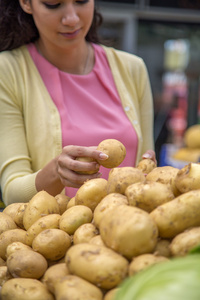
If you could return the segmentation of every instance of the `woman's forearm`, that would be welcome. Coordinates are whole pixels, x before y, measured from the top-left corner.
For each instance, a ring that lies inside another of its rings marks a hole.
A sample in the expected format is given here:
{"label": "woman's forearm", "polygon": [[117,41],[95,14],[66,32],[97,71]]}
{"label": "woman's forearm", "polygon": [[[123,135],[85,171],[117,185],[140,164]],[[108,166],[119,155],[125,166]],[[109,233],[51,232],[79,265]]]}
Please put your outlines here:
{"label": "woman's forearm", "polygon": [[43,169],[39,171],[36,177],[35,183],[37,191],[45,190],[46,191],[50,194],[54,196],[55,196],[60,193],[64,189],[64,185],[61,183],[57,170],[57,158],[55,158],[46,165]]}

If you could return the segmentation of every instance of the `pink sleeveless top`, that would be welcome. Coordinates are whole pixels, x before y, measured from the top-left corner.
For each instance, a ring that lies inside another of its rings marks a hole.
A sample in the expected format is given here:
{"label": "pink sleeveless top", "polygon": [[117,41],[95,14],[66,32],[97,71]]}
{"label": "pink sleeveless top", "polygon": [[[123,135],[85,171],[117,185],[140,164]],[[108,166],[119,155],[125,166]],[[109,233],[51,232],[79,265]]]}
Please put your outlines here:
{"label": "pink sleeveless top", "polygon": [[[61,71],[50,63],[42,56],[38,52],[34,44],[29,44],[28,49],[49,93],[57,108],[60,114],[62,134],[62,143],[63,147],[67,145],[96,146],[103,140],[110,138],[116,139],[120,141],[125,145],[127,152],[126,158],[120,166],[135,166],[138,141],[136,133],[125,113],[122,106],[119,95],[114,82],[104,49],[100,45],[93,44],[95,52],[95,64],[92,71],[86,75],[77,75],[66,73]],[[100,166],[100,170],[103,178],[107,179],[110,170]],[[77,189],[66,187],[66,194],[72,198],[75,194]]]}

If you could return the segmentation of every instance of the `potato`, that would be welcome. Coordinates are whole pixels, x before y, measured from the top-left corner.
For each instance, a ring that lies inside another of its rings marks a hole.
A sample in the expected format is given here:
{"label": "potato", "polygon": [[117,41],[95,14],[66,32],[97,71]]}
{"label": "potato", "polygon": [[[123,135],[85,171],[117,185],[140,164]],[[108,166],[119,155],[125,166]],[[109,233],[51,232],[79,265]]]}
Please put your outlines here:
{"label": "potato", "polygon": [[18,208],[14,217],[14,220],[18,227],[23,228],[21,229],[25,229],[24,226],[23,222],[23,218],[25,210],[28,205],[28,203],[22,203]]}
{"label": "potato", "polygon": [[34,300],[54,300],[54,296],[49,292],[47,288],[43,283],[38,280],[29,278],[13,278],[4,283],[1,292],[1,299],[4,300],[29,300],[27,299]]}
{"label": "potato", "polygon": [[[89,157],[76,157],[76,160],[83,162],[95,162],[95,160],[93,158]],[[81,174],[88,174],[88,175],[97,173],[99,170],[100,165],[96,170],[88,171],[76,171],[76,173]]]}
{"label": "potato", "polygon": [[25,240],[26,238],[26,231],[22,229],[17,229],[19,228],[15,229],[14,229],[3,232],[0,236],[0,257],[4,260],[6,260],[6,250],[9,244],[13,243],[14,242],[20,242],[26,244]]}
{"label": "potato", "polygon": [[2,287],[5,283],[7,281],[11,279],[12,278],[13,278],[11,274],[9,272],[7,266],[0,266],[0,287]]}
{"label": "potato", "polygon": [[131,276],[135,275],[139,272],[146,269],[151,266],[162,262],[169,261],[169,259],[165,257],[161,256],[157,256],[153,254],[147,253],[148,254],[143,254],[136,257],[132,260],[129,266],[129,276]]}
{"label": "potato", "polygon": [[99,228],[99,225],[105,214],[107,213],[116,206],[123,204],[128,205],[128,200],[126,196],[118,193],[111,193],[104,197],[101,201],[96,207],[94,211],[93,217],[94,219],[94,223],[97,228]]}
{"label": "potato", "polygon": [[181,193],[185,193],[192,190],[200,189],[200,163],[190,163],[186,165],[181,169],[179,170],[175,178],[175,184],[177,188]]}
{"label": "potato", "polygon": [[150,172],[155,168],[157,167],[157,164],[151,159],[146,158],[141,160],[140,160],[137,166],[137,168],[141,170],[144,174],[148,174]]}
{"label": "potato", "polygon": [[88,243],[80,243],[82,244],[73,245],[67,252],[65,258],[66,263],[71,274],[78,276],[101,288],[106,289],[111,289],[115,287],[126,277],[128,268],[128,260],[123,257],[119,254],[109,248]]}
{"label": "potato", "polygon": [[96,178],[87,181],[80,187],[76,193],[75,198],[75,204],[78,205],[83,205],[88,207],[93,211],[98,204],[107,194],[107,180],[102,178]]}
{"label": "potato", "polygon": [[25,229],[28,230],[28,229],[34,222],[40,218],[49,214],[59,214],[59,206],[55,198],[49,194],[45,191],[40,191],[34,196],[33,197],[29,202],[24,213],[23,220],[23,224]]}
{"label": "potato", "polygon": [[77,276],[72,275],[68,275],[58,280],[60,281],[56,282],[55,288],[55,292],[56,300],[69,300],[67,299],[74,300],[103,300],[103,294],[101,290],[96,286],[85,280]]}
{"label": "potato", "polygon": [[100,235],[101,234],[98,235],[93,237],[89,242],[89,243],[94,244],[100,246],[105,246],[105,245]]}
{"label": "potato", "polygon": [[158,167],[154,168],[151,172],[146,175],[146,180],[149,181],[154,181],[159,182],[165,184],[169,184],[172,189],[173,194],[176,196],[180,195],[180,193],[175,184],[175,178],[179,170],[180,169],[170,166],[161,166],[163,167]]}
{"label": "potato", "polygon": [[61,216],[58,214],[51,214],[40,218],[30,226],[26,233],[26,244],[32,246],[33,239],[41,232],[44,230],[52,228],[59,229],[59,223]]}
{"label": "potato", "polygon": [[34,251],[38,252],[44,256],[47,259],[52,261],[61,259],[65,254],[68,249],[71,245],[71,238],[67,233],[62,230],[58,229],[46,229],[38,234],[34,239],[32,243],[32,247]]}
{"label": "potato", "polygon": [[0,225],[1,223],[0,230],[0,234],[1,234],[6,231],[13,229],[17,229],[17,225],[16,224],[10,215],[7,214],[3,212],[0,212]]}
{"label": "potato", "polygon": [[169,202],[159,206],[150,213],[150,216],[154,221],[157,225],[159,232],[159,236],[162,238],[174,238],[178,234],[192,227],[200,226],[200,190],[195,190],[182,194]]}
{"label": "potato", "polygon": [[148,181],[150,182],[139,182],[132,184],[125,189],[125,194],[128,200],[129,205],[137,207],[142,209],[148,212],[150,212],[160,205],[164,203],[168,202],[175,198],[175,197],[170,186],[159,182]]}
{"label": "potato", "polygon": [[103,220],[100,224],[100,234],[105,245],[113,250],[129,259],[131,259],[135,256],[146,253],[152,252],[157,242],[158,232],[157,227],[155,223],[150,217],[148,213],[138,208],[126,205],[120,205],[111,210],[110,213],[105,215]]}
{"label": "potato", "polygon": [[74,233],[73,238],[73,242],[74,244],[85,243],[89,242],[92,238],[98,235],[98,230],[94,224],[90,223],[88,223],[81,225]]}
{"label": "potato", "polygon": [[70,197],[64,194],[57,194],[55,197],[56,200],[58,204],[59,208],[59,214],[61,215],[66,211],[68,203],[69,203],[70,199]]}
{"label": "potato", "polygon": [[118,292],[119,288],[115,288],[110,290],[105,294],[105,295],[103,299],[104,300],[115,300],[116,293]]}
{"label": "potato", "polygon": [[48,268],[41,279],[42,282],[48,287],[49,291],[53,293],[54,295],[55,289],[55,284],[61,279],[67,275],[69,275],[69,271],[67,267],[65,262],[61,263],[59,263],[52,266]]}
{"label": "potato", "polygon": [[72,197],[69,201],[67,205],[67,209],[68,209],[73,206],[75,206],[75,197],[76,196]]}
{"label": "potato", "polygon": [[65,211],[61,217],[59,223],[59,228],[64,231],[70,235],[74,234],[74,233],[82,224],[89,223],[92,221],[93,215],[92,211],[89,207],[82,205],[75,205]]}
{"label": "potato", "polygon": [[193,227],[175,236],[172,241],[169,247],[170,247],[170,249],[172,256],[176,256],[178,257],[187,255],[191,249],[192,250],[195,247],[199,245],[200,245],[200,227]]}
{"label": "potato", "polygon": [[124,194],[127,187],[132,184],[138,182],[142,182],[146,181],[145,176],[142,171],[137,168],[131,167],[122,167],[120,168],[114,168],[109,172],[107,188],[107,194],[113,193],[117,193]]}
{"label": "potato", "polygon": [[103,160],[98,160],[98,163],[104,167],[107,168],[115,168],[119,166],[124,160],[126,156],[126,149],[124,145],[119,141],[115,139],[106,139],[99,143],[98,147],[97,145],[97,150],[101,151],[109,156],[108,157],[106,160],[102,161]]}
{"label": "potato", "polygon": [[200,148],[200,142],[198,137],[200,136],[200,124],[196,124],[194,125],[193,125],[188,128],[187,129],[184,134],[184,141],[185,145],[189,148]]}
{"label": "potato", "polygon": [[8,215],[14,220],[14,218],[16,214],[18,209],[23,203],[12,203],[10,204],[4,208],[3,213],[6,213]]}
{"label": "potato", "polygon": [[163,256],[169,258],[171,255],[170,246],[169,248],[171,241],[172,240],[163,239],[159,238],[153,253],[154,254],[158,256]]}
{"label": "potato", "polygon": [[13,277],[28,278],[38,279],[41,278],[47,269],[48,265],[46,260],[41,254],[34,251],[26,250],[18,250],[9,255],[7,259],[7,266],[10,273]]}
{"label": "potato", "polygon": [[6,253],[6,258],[7,258],[16,251],[21,250],[28,250],[33,251],[33,249],[29,246],[20,242],[14,242],[12,243],[7,246]]}
{"label": "potato", "polygon": [[177,150],[172,156],[173,159],[184,161],[189,163],[190,162],[198,163],[197,162],[199,161],[200,153],[200,148],[194,149],[196,148],[191,148],[184,147],[177,149]]}

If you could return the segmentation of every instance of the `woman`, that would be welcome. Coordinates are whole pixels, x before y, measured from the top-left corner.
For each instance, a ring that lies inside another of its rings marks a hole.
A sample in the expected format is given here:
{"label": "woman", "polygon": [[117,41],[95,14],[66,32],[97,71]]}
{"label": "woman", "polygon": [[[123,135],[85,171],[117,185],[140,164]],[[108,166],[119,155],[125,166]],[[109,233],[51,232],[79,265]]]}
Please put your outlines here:
{"label": "woman", "polygon": [[[86,180],[102,176],[106,179],[110,170],[103,168],[98,171],[98,164],[94,162],[89,163],[77,161],[77,157],[86,156],[95,159],[107,159],[106,155],[96,150],[96,146],[103,140],[109,138],[119,139],[125,146],[127,151],[126,158],[120,166],[135,166],[142,157],[149,157],[155,160],[153,137],[153,107],[151,91],[147,71],[142,59],[135,56],[100,44],[97,34],[97,30],[102,21],[101,15],[97,13],[94,0],[82,0],[78,1],[68,0],[0,0],[0,30],[1,34],[0,53],[0,157],[1,187],[4,201],[6,205],[15,202],[28,202],[39,190],[45,190],[53,195],[59,194],[65,189],[66,194],[71,197],[75,195],[76,189],[80,187]],[[97,171],[91,175],[80,175],[75,171]]]}

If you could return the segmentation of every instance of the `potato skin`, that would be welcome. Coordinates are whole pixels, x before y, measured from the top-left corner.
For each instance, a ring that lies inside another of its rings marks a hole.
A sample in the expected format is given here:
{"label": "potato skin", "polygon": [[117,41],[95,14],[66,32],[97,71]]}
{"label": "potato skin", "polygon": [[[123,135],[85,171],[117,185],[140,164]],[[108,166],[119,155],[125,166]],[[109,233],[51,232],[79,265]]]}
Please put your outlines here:
{"label": "potato skin", "polygon": [[157,242],[158,230],[156,224],[150,217],[148,213],[138,208],[126,205],[120,205],[111,210],[110,213],[105,215],[103,220],[100,224],[100,234],[105,245],[120,254],[124,256],[128,259],[131,259],[135,256],[145,253],[152,252]]}
{"label": "potato skin", "polygon": [[179,170],[175,178],[175,184],[180,193],[185,193],[189,191],[194,190],[200,189],[200,163],[190,163],[186,165],[181,169]]}
{"label": "potato skin", "polygon": [[94,211],[93,217],[94,219],[94,223],[97,228],[99,228],[100,223],[102,219],[103,219],[105,214],[109,212],[110,210],[116,206],[123,204],[128,205],[128,200],[126,196],[118,193],[112,193],[105,196],[96,207]]}
{"label": "potato skin", "polygon": [[9,271],[8,270],[7,266],[6,265],[4,266],[0,266],[0,287],[2,287],[5,283],[7,281],[11,279],[12,278],[13,278]]}
{"label": "potato skin", "polygon": [[56,200],[58,204],[59,208],[59,214],[61,215],[66,211],[68,203],[69,203],[70,199],[70,197],[64,194],[57,194],[55,197]]}
{"label": "potato skin", "polygon": [[26,250],[18,250],[8,256],[7,261],[7,266],[10,273],[13,277],[30,278],[37,279],[41,278],[47,269],[48,265],[46,259],[40,254],[34,251]]}
{"label": "potato skin", "polygon": [[40,191],[29,201],[23,216],[23,224],[25,229],[28,230],[28,229],[35,221],[44,216],[50,214],[59,214],[59,206],[55,198],[46,192],[44,191]]}
{"label": "potato skin", "polygon": [[78,276],[104,289],[110,289],[115,287],[126,277],[128,269],[128,260],[123,257],[111,249],[93,244],[87,243],[83,243],[81,244],[73,245],[67,252],[65,257],[65,261],[71,274]]}
{"label": "potato skin", "polygon": [[100,234],[92,238],[89,242],[89,243],[94,244],[100,246],[105,246],[105,245],[100,235]]}
{"label": "potato skin", "polygon": [[28,205],[28,203],[22,203],[18,208],[14,217],[14,220],[18,227],[23,228],[21,229],[25,229],[24,226],[23,222],[23,218],[25,210]]}
{"label": "potato skin", "polygon": [[134,258],[133,259],[129,265],[129,276],[131,276],[135,275],[139,272],[146,269],[151,266],[158,263],[164,262],[169,260],[168,258],[161,256],[159,256],[149,253],[145,254],[143,254],[138,256]]}
{"label": "potato skin", "polygon": [[74,275],[67,275],[56,282],[55,288],[55,292],[56,300],[62,300],[66,299],[75,300],[103,300],[103,294],[101,290],[96,286],[85,280],[84,279]]}
{"label": "potato skin", "polygon": [[64,277],[68,275],[69,275],[69,271],[67,267],[65,262],[61,263],[60,263],[50,266],[46,271],[41,279],[42,282],[48,287],[49,291],[51,291],[53,294],[55,291],[55,286],[58,281]]}
{"label": "potato skin", "polygon": [[145,176],[142,171],[137,168],[131,167],[122,167],[120,168],[114,168],[109,172],[107,188],[107,194],[114,193],[126,194],[125,193],[125,191],[128,186],[134,183],[138,182],[142,182],[146,181],[146,180]]}
{"label": "potato skin", "polygon": [[14,242],[20,242],[26,244],[25,240],[26,238],[26,231],[22,229],[20,229],[16,228],[18,229],[14,229],[3,232],[0,236],[0,257],[4,260],[6,260],[6,250],[8,245]]}
{"label": "potato skin", "polygon": [[98,235],[98,230],[94,224],[92,223],[85,223],[87,224],[83,224],[74,232],[73,239],[73,244],[85,243],[89,242],[92,238]]}
{"label": "potato skin", "polygon": [[200,209],[199,211],[200,203],[200,190],[194,190],[186,193],[182,194],[169,202],[159,206],[150,213],[151,217],[157,225],[159,232],[159,236],[162,238],[174,238],[178,234],[182,232],[191,227],[200,226]]}
{"label": "potato skin", "polygon": [[68,250],[71,245],[71,238],[65,231],[58,229],[50,228],[52,229],[47,229],[39,233],[34,239],[32,245],[33,250],[38,252],[44,256],[47,260],[54,261],[58,260],[65,256],[66,251]]}
{"label": "potato skin", "polygon": [[82,205],[75,205],[65,211],[61,217],[59,223],[59,228],[64,231],[70,235],[73,235],[74,233],[82,224],[89,223],[92,221],[93,215],[92,211],[89,207]]}
{"label": "potato skin", "polygon": [[3,285],[1,292],[1,299],[4,300],[28,300],[26,299],[35,300],[39,300],[43,299],[48,300],[54,300],[54,296],[49,292],[47,288],[43,283],[36,279],[26,278],[13,278],[9,280]]}
{"label": "potato skin", "polygon": [[8,215],[14,220],[14,218],[16,214],[19,207],[23,204],[25,203],[12,203],[10,204],[3,209],[3,213],[6,213]]}
{"label": "potato skin", "polygon": [[119,288],[117,287],[118,288],[114,288],[108,291],[105,295],[103,300],[114,300],[115,298],[116,293],[118,292]]}
{"label": "potato skin", "polygon": [[188,254],[191,249],[192,251],[192,249],[200,244],[200,227],[193,227],[175,236],[173,240],[171,242],[170,246],[169,246],[171,253],[172,256],[177,257],[184,256]]}
{"label": "potato skin", "polygon": [[93,211],[98,204],[107,194],[107,180],[102,178],[97,178],[86,181],[80,188],[79,188],[75,196],[75,204],[78,205],[83,205],[88,207]]}
{"label": "potato skin", "polygon": [[152,159],[144,158],[146,159],[142,159],[141,162],[140,160],[137,166],[137,168],[141,170],[144,174],[146,174],[150,173],[153,169],[157,167],[157,165]]}
{"label": "potato skin", "polygon": [[6,252],[6,256],[7,258],[16,251],[21,250],[28,250],[33,251],[33,249],[29,246],[23,243],[19,242],[14,242],[10,244],[7,247]]}
{"label": "potato skin", "polygon": [[160,167],[157,167],[155,168],[150,172],[146,175],[146,180],[149,181],[154,181],[159,182],[165,184],[169,184],[175,197],[179,195],[180,195],[180,191],[177,188],[175,183],[175,179],[179,169],[171,166],[164,166]]}
{"label": "potato skin", "polygon": [[16,224],[10,215],[7,214],[3,212],[0,212],[0,225],[1,223],[0,230],[0,234],[2,234],[2,233],[11,229],[17,229],[17,225]]}
{"label": "potato skin", "polygon": [[171,257],[170,245],[171,241],[171,240],[159,238],[157,243],[154,249],[154,254],[158,256],[163,256],[168,258]]}
{"label": "potato skin", "polygon": [[175,197],[169,185],[160,183],[161,182],[146,181],[148,182],[138,182],[131,185],[127,187],[126,191],[125,189],[125,194],[127,197],[129,205],[137,207],[149,212],[153,211],[155,208],[162,204],[170,201],[175,198]]}
{"label": "potato skin", "polygon": [[115,168],[119,166],[122,163],[126,156],[126,149],[124,145],[119,141],[115,139],[106,139],[99,143],[98,147],[97,145],[97,150],[101,151],[109,156],[108,157],[106,160],[102,161],[103,160],[98,160],[98,163],[104,167],[107,168]]}
{"label": "potato skin", "polygon": [[26,232],[26,244],[32,246],[33,239],[41,232],[44,230],[52,228],[58,229],[59,227],[59,223],[61,216],[58,214],[50,214],[40,218],[33,223],[28,229]]}

